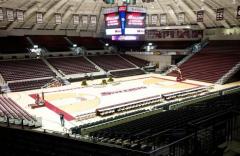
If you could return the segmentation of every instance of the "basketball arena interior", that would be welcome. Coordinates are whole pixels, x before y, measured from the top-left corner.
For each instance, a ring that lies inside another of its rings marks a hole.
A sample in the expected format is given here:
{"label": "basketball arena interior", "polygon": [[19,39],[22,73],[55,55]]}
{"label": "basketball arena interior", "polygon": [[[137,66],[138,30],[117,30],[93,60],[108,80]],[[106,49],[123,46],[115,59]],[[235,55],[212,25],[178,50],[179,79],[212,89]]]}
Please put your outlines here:
{"label": "basketball arena interior", "polygon": [[240,0],[0,0],[0,156],[7,156],[21,155],[26,156],[40,155],[61,156],[232,156],[240,156],[240,19]]}

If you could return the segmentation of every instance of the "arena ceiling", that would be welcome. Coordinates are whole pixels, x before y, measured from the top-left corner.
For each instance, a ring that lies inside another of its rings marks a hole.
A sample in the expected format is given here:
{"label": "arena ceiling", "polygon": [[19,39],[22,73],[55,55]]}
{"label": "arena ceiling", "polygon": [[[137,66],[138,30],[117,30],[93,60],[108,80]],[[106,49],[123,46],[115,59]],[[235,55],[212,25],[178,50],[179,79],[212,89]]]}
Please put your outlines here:
{"label": "arena ceiling", "polygon": [[[115,0],[115,4],[106,4],[101,0],[0,0],[0,7],[3,8],[3,12],[7,9],[20,10],[24,10],[24,21],[20,22],[16,20],[12,21],[8,21],[5,17],[4,20],[0,21],[0,25],[1,29],[8,30],[24,29],[37,30],[70,30],[79,31],[83,30],[90,31],[94,31],[98,32],[102,29],[104,22],[102,14],[102,9],[108,7],[116,6],[122,4],[122,0]],[[166,14],[168,21],[168,25],[177,25],[177,14],[181,12],[185,12],[185,21],[186,25],[195,25],[201,29],[220,27],[230,28],[235,26],[239,26],[240,24],[239,20],[236,17],[237,8],[240,4],[240,0],[154,0],[154,2],[144,3],[140,0],[136,0],[136,6],[140,6],[146,8],[149,15],[156,14]],[[85,15],[92,16],[96,16],[97,20],[95,25],[87,25],[85,26],[81,24],[75,25],[73,23],[73,14]],[[216,8],[224,8],[224,20],[220,21],[216,21]],[[204,10],[205,11],[203,23],[196,22],[196,11],[200,10]],[[42,12],[44,20],[42,24],[36,24],[36,12]],[[62,18],[62,24],[56,24],[55,17],[55,13],[60,13]],[[6,13],[3,14],[6,16]]]}

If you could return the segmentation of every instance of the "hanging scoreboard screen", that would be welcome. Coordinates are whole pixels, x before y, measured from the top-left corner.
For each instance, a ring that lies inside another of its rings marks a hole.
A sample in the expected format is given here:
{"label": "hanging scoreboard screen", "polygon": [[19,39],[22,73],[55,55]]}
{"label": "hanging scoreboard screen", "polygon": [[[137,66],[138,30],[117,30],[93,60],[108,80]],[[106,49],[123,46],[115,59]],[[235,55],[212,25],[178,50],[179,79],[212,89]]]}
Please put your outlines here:
{"label": "hanging scoreboard screen", "polygon": [[120,7],[108,8],[104,10],[105,21],[106,35],[141,35],[145,34],[145,26],[146,10],[143,8],[128,6],[118,6]]}
{"label": "hanging scoreboard screen", "polygon": [[121,35],[121,29],[119,15],[118,11],[118,7],[113,7],[115,8],[110,8],[104,9],[104,13],[105,25],[106,35]]}

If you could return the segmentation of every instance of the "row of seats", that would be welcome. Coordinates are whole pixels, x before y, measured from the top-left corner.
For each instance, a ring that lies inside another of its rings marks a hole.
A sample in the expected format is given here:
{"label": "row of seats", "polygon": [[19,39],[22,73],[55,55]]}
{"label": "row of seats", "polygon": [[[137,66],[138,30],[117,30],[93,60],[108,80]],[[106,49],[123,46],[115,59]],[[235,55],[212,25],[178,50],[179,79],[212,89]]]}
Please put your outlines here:
{"label": "row of seats", "polygon": [[3,96],[0,96],[0,111],[1,117],[8,117],[10,121],[10,122],[15,119],[23,120],[24,124],[26,122],[36,122],[37,120],[22,108],[11,99],[11,98]]}
{"label": "row of seats", "polygon": [[140,69],[129,69],[131,70],[126,70],[120,71],[110,72],[113,77],[117,78],[130,76],[141,75],[146,73],[142,70]]}
{"label": "row of seats", "polygon": [[168,93],[162,94],[162,98],[167,101],[176,99],[177,98],[181,98],[197,95],[199,95],[203,93],[207,92],[207,87],[198,87],[196,88],[183,90],[172,93]]}
{"label": "row of seats", "polygon": [[81,134],[81,129],[83,128],[87,128],[93,126],[100,125],[104,123],[111,122],[111,121],[126,117],[126,116],[130,116],[132,115],[142,113],[147,111],[145,110],[135,110],[137,111],[130,112],[126,112],[122,114],[115,116],[110,117],[95,121],[91,122],[81,125],[71,128],[72,133],[75,134]]}
{"label": "row of seats", "polygon": [[[50,80],[42,79],[48,77],[54,77],[55,73],[40,59],[34,59],[32,60],[20,60],[4,61],[0,61],[0,73],[6,82],[9,82],[9,86],[12,91],[21,91],[31,89],[35,89],[41,87]],[[67,75],[72,74],[89,73],[94,72],[98,72],[99,70],[95,68],[94,64],[93,64],[83,57],[66,57],[62,58],[50,58],[46,60],[61,73],[63,73]],[[105,55],[103,56],[88,56],[92,61],[104,69],[108,71],[108,70],[119,69],[134,68],[134,66],[128,62],[117,55]],[[144,74],[143,70],[138,69],[134,69],[134,70],[114,72],[110,73],[116,77],[120,77]],[[11,81],[26,80],[23,82],[13,82]],[[30,79],[34,79],[35,78],[40,79],[36,81],[35,80],[31,81]]]}
{"label": "row of seats", "polygon": [[51,79],[41,79],[39,80],[25,81],[10,83],[8,83],[8,85],[11,91],[17,92],[22,91],[37,89],[38,89],[42,87],[51,81]]}
{"label": "row of seats", "polygon": [[113,115],[111,114],[127,111],[143,107],[160,103],[161,101],[161,97],[159,96],[151,96],[153,97],[149,97],[135,100],[122,103],[118,104],[116,104],[113,106],[108,106],[97,109],[96,112],[97,115],[102,116]]}

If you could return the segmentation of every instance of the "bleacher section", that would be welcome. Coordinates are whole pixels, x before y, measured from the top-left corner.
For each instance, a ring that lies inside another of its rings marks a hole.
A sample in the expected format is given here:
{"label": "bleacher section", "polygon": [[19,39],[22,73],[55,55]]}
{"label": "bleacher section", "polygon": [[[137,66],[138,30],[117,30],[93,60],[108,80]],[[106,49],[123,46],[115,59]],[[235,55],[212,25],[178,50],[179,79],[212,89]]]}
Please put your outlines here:
{"label": "bleacher section", "polygon": [[0,122],[8,122],[12,124],[20,125],[22,124],[28,126],[35,126],[37,120],[27,112],[23,109],[10,98],[9,97],[1,96],[0,97]]}
{"label": "bleacher section", "polygon": [[29,52],[28,48],[31,48],[31,45],[24,36],[10,36],[8,37],[0,37],[0,53],[8,54],[11,53],[25,53]]}
{"label": "bleacher section", "polygon": [[50,64],[58,70],[59,70],[65,74],[68,75],[73,74],[86,73],[95,72],[99,71],[93,66],[95,65],[92,64],[83,57],[66,57],[62,58],[51,58],[47,59]]}
{"label": "bleacher section", "polygon": [[8,83],[8,85],[11,90],[12,91],[16,91],[16,92],[20,91],[24,91],[29,90],[38,89],[42,87],[46,84],[52,80],[53,79],[42,79],[38,80],[28,81],[23,81],[11,83]]}
{"label": "bleacher section", "polygon": [[33,42],[34,44],[39,45],[40,48],[45,48],[49,51],[51,52],[55,52],[70,51],[70,49],[71,45],[64,39],[64,36],[53,36],[44,35],[40,36],[29,36]]}
{"label": "bleacher section", "polygon": [[68,37],[73,43],[78,45],[79,47],[83,47],[88,50],[103,50],[105,45],[100,40],[100,38],[84,37],[75,37],[71,36],[73,37]]}
{"label": "bleacher section", "polygon": [[[215,99],[207,104],[203,102],[204,103],[197,104],[193,106],[187,107],[182,109],[169,111],[157,114],[147,117],[133,121],[97,131],[90,134],[96,141],[120,145],[127,148],[140,150],[145,151],[149,151],[153,149],[153,143],[155,149],[162,146],[166,145],[170,143],[175,140],[166,137],[170,135],[171,130],[176,129],[173,131],[181,130],[181,133],[176,133],[176,138],[181,135],[185,135],[184,128],[186,128],[190,122],[194,122],[199,121],[199,119],[203,120],[213,116],[214,115],[228,112],[231,108],[231,102],[224,102],[221,100],[217,100]],[[154,142],[154,137],[159,137],[158,142]],[[168,138],[167,141],[163,138]]]}
{"label": "bleacher section", "polygon": [[134,57],[130,55],[124,55],[126,54],[122,55],[120,55],[131,62],[139,67],[144,67],[150,64],[149,63],[149,62],[139,58]]}
{"label": "bleacher section", "polygon": [[[187,61],[178,67],[180,68],[184,78],[189,79],[206,82],[213,83],[217,81],[240,61],[240,57],[239,48],[236,46],[231,47],[231,45],[227,46],[222,46],[216,47],[215,44],[211,45],[211,42],[208,47],[203,49],[203,50],[196,54]],[[168,74],[170,76],[177,76],[177,74],[173,72]]]}
{"label": "bleacher section", "polygon": [[110,72],[113,77],[117,78],[130,76],[141,75],[146,73],[142,70],[140,69],[131,69],[129,70],[124,70],[120,71]]}
{"label": "bleacher section", "polygon": [[1,61],[0,64],[0,72],[2,75],[5,81],[9,81],[20,80],[37,78],[50,77],[54,76],[55,75],[42,60],[36,59],[32,60],[21,60],[5,61]]}
{"label": "bleacher section", "polygon": [[133,65],[128,62],[117,55],[102,55],[100,56],[88,56],[89,59],[106,71],[113,70],[123,69],[132,68],[136,68]]}

